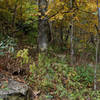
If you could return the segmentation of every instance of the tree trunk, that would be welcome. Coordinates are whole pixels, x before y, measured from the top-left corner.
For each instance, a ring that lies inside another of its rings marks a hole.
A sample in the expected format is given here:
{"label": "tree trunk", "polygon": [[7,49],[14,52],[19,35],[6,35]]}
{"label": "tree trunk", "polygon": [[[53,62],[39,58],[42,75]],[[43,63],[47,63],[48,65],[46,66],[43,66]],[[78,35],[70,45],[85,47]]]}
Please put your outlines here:
{"label": "tree trunk", "polygon": [[23,11],[22,10],[23,6],[23,2],[24,1],[20,0],[20,15],[22,20]]}
{"label": "tree trunk", "polygon": [[16,9],[17,11],[17,6],[18,0],[16,0],[14,9],[12,22],[12,26],[15,27],[15,21],[17,12]]}
{"label": "tree trunk", "polygon": [[62,21],[59,28],[60,40],[60,46],[62,50],[63,47],[63,30]]}
{"label": "tree trunk", "polygon": [[[16,0],[14,8],[13,16],[12,21],[13,32],[15,30],[15,25],[17,12],[17,8],[18,4],[17,5],[18,1],[19,0]],[[12,36],[15,37],[15,34],[13,33]]]}
{"label": "tree trunk", "polygon": [[[74,61],[74,53],[73,40],[73,15],[72,17],[71,25],[70,28],[71,26],[70,30],[71,28],[70,37],[71,49],[71,64],[73,67]],[[75,1],[71,0],[70,2],[71,6],[72,9],[73,6],[73,2]]]}
{"label": "tree trunk", "polygon": [[40,51],[45,51],[47,49],[48,43],[48,38],[50,31],[48,20],[47,16],[45,14],[47,10],[48,6],[48,1],[46,0],[38,0],[38,3],[39,11],[41,15],[39,16],[38,29],[39,36],[38,37],[38,47]]}

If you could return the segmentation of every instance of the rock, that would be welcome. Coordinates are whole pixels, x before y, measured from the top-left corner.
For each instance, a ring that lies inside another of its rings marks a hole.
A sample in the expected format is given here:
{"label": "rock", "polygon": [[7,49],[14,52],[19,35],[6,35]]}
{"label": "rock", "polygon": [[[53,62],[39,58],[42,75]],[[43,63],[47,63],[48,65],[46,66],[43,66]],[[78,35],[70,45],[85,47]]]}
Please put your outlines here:
{"label": "rock", "polygon": [[0,87],[2,87],[0,90],[0,98],[2,98],[2,100],[32,100],[34,99],[30,96],[33,96],[29,93],[31,93],[29,88],[26,84],[15,81],[16,80],[9,79],[7,83],[7,81],[4,81],[0,83]]}

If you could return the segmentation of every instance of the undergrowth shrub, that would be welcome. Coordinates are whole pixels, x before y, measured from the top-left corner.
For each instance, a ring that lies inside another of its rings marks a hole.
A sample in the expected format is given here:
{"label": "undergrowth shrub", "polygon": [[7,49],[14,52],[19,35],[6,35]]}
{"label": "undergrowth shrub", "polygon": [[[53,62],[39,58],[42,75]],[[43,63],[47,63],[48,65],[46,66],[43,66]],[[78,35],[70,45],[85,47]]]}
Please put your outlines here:
{"label": "undergrowth shrub", "polygon": [[76,69],[77,73],[79,77],[78,76],[78,81],[83,84],[84,84],[85,87],[91,87],[91,85],[94,85],[92,84],[94,79],[93,75],[94,73],[93,72],[93,68],[92,68],[88,66],[86,68],[83,66],[78,66]]}
{"label": "undergrowth shrub", "polygon": [[[43,93],[44,93],[50,97],[55,98],[61,98],[59,99],[65,98],[69,100],[84,100],[88,99],[92,100],[96,100],[95,98],[95,94],[97,98],[99,98],[100,94],[98,90],[98,92],[94,92],[92,89],[93,81],[93,69],[90,67],[79,66],[75,68],[71,67],[67,64],[66,60],[63,59],[63,60],[56,58],[58,57],[53,57],[49,54],[39,54],[38,59],[38,64],[37,66],[33,60],[32,59],[32,63],[29,66],[30,71],[29,69],[30,76],[28,78],[28,84],[30,84],[30,86],[34,86],[33,89],[38,90],[39,90]],[[28,58],[27,53],[24,53]],[[21,57],[24,59],[26,58]],[[96,99],[98,100],[100,99]]]}
{"label": "undergrowth shrub", "polygon": [[7,36],[4,40],[0,41],[0,55],[4,55],[6,53],[14,53],[15,52],[15,48],[17,44],[16,39],[15,39],[11,37]]}
{"label": "undergrowth shrub", "polygon": [[19,50],[17,53],[16,57],[21,57],[22,58],[21,61],[21,65],[29,62],[29,56],[28,58],[29,53],[28,55],[28,49],[22,49],[24,50]]}

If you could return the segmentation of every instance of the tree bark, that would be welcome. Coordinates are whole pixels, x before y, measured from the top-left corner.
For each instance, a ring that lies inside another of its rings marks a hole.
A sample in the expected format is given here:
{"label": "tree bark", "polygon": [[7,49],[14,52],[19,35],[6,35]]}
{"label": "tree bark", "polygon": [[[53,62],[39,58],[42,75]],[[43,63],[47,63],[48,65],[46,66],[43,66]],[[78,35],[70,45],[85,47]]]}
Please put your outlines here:
{"label": "tree bark", "polygon": [[48,43],[48,37],[50,34],[49,35],[50,31],[50,30],[47,16],[45,14],[48,8],[48,1],[46,0],[38,0],[38,5],[39,11],[41,15],[39,16],[38,29],[38,36],[39,34],[38,39],[38,49],[41,51],[45,51],[47,49]]}
{"label": "tree bark", "polygon": [[17,12],[16,9],[17,11],[17,6],[18,0],[16,0],[14,9],[13,13],[12,26],[15,27],[15,21]]}
{"label": "tree bark", "polygon": [[[71,25],[70,28],[71,26],[70,30],[71,28],[70,37],[71,49],[71,64],[73,67],[74,61],[74,51],[73,38],[73,14],[72,17]],[[73,5],[74,1],[72,0],[70,1],[71,7],[72,9]]]}

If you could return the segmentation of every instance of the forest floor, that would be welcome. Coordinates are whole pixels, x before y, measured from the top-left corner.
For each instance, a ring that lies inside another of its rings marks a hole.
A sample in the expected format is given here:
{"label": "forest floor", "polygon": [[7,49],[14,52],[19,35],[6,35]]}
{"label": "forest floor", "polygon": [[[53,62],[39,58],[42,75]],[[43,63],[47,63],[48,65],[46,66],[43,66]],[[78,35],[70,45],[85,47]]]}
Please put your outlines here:
{"label": "forest floor", "polygon": [[[0,75],[2,75],[5,77],[0,78],[0,81],[5,80],[7,81],[9,78],[9,77],[15,80],[20,82],[27,83],[27,82],[28,81],[24,80],[30,76],[30,73],[26,71],[29,70],[28,67],[25,67],[26,66],[28,66],[26,63],[24,66],[24,68],[22,67],[20,67],[20,62],[19,60],[21,59],[16,59],[16,57],[12,56],[12,55],[8,53],[6,54],[4,55],[6,56],[0,56]],[[16,48],[17,51],[24,48],[28,48],[29,50],[29,54],[34,60],[37,65],[38,63],[38,53],[36,47],[30,47],[26,45],[22,45],[24,46],[18,46],[17,50]],[[97,71],[97,89],[100,90],[100,69],[98,66]],[[90,62],[85,59],[86,60],[79,60],[81,59],[79,58],[76,59],[80,59],[76,61],[78,62],[76,64],[75,62],[75,67],[77,64],[80,65],[83,63],[88,63]],[[52,52],[51,53],[53,56],[62,57],[66,56],[66,52],[62,54],[63,53],[54,54],[56,53]],[[93,69],[94,65],[95,66],[93,61],[92,65],[91,62],[90,63]],[[51,99],[54,100],[61,100],[59,99]],[[38,97],[36,96],[36,100],[39,100],[37,99]],[[64,100],[68,100],[66,99],[61,99]],[[36,49],[33,49],[34,48]]]}

